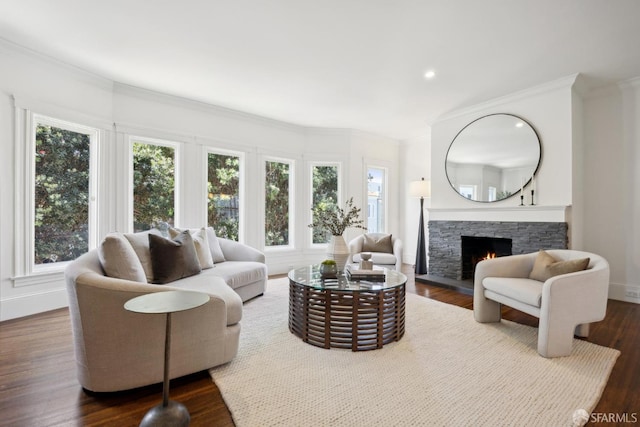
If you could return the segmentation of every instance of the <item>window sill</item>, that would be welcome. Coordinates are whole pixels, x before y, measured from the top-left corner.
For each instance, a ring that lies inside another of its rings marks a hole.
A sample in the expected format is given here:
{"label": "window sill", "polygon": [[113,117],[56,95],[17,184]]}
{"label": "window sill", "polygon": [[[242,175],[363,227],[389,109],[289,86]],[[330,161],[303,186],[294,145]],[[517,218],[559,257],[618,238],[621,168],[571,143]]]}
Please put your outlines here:
{"label": "window sill", "polygon": [[54,270],[52,269],[45,272],[41,272],[33,273],[28,275],[15,277],[12,278],[14,288],[16,288],[39,285],[42,285],[50,283],[59,283],[64,280],[64,268]]}

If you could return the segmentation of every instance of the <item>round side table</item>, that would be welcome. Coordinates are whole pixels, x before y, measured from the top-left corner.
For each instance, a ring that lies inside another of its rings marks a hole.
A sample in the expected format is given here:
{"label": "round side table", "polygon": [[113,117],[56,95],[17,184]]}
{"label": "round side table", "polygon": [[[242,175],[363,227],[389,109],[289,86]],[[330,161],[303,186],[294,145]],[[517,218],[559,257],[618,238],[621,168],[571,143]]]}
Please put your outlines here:
{"label": "round side table", "polygon": [[140,423],[140,427],[155,426],[189,426],[190,416],[185,406],[180,403],[169,400],[169,376],[171,333],[171,317],[172,313],[188,310],[198,307],[208,302],[210,298],[206,293],[184,291],[168,291],[146,294],[130,299],[124,305],[125,309],[132,312],[147,314],[166,314],[163,392],[163,399],[162,403],[150,409]]}

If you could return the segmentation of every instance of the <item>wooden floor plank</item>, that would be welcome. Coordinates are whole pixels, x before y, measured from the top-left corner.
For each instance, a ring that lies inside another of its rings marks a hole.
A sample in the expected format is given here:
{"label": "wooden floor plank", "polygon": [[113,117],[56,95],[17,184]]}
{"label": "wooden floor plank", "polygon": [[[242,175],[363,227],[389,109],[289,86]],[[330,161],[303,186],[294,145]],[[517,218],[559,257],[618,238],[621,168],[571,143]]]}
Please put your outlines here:
{"label": "wooden floor plank", "polygon": [[[76,382],[73,347],[68,310],[61,309],[0,323],[0,426],[22,427],[79,426],[137,426],[147,410],[161,401],[162,385],[158,384],[130,391],[114,393],[86,393]],[[622,353],[615,366],[601,399],[594,412],[605,414],[635,415],[640,421],[640,315],[640,305],[610,300],[605,320],[593,325],[588,341],[605,346],[619,349]],[[171,381],[170,398],[186,405],[192,417],[192,426],[229,427],[234,425],[231,416],[217,388],[206,371]],[[452,290],[414,282],[412,269],[407,265],[402,271],[408,276],[407,291],[425,297],[470,309],[473,307],[472,297]],[[503,308],[503,318],[537,327],[538,319],[512,309]],[[601,424],[609,426],[631,424],[620,422]]]}

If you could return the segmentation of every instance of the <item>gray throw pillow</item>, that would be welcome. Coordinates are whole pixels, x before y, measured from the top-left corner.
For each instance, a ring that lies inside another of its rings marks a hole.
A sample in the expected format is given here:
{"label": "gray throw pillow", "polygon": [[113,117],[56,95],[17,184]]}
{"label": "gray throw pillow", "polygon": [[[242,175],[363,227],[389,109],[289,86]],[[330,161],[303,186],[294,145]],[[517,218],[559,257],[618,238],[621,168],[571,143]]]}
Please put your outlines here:
{"label": "gray throw pillow", "polygon": [[392,236],[393,235],[389,234],[375,236],[368,234],[364,234],[364,239],[363,243],[362,252],[370,252],[389,253],[393,253]]}
{"label": "gray throw pillow", "polygon": [[[200,229],[189,229],[189,231],[193,240],[200,266],[202,270],[214,267],[214,263],[209,245],[209,239],[205,228],[204,227]],[[168,228],[168,234],[170,238],[174,238],[180,234],[184,230],[180,230],[175,228]]]}
{"label": "gray throw pillow", "polygon": [[185,230],[178,235],[173,239],[167,239],[161,236],[153,234],[148,234],[151,262],[153,270],[153,283],[159,284],[163,284],[200,273],[201,269],[193,240],[189,231]]}

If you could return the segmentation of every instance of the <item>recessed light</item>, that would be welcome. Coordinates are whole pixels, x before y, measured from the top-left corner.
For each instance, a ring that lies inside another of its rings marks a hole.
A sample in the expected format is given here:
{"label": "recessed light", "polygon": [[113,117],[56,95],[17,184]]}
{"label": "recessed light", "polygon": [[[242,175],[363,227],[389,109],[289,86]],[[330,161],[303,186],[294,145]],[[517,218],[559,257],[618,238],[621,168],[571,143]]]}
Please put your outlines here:
{"label": "recessed light", "polygon": [[424,77],[427,79],[431,79],[435,77],[435,71],[431,70],[429,70],[425,72]]}

